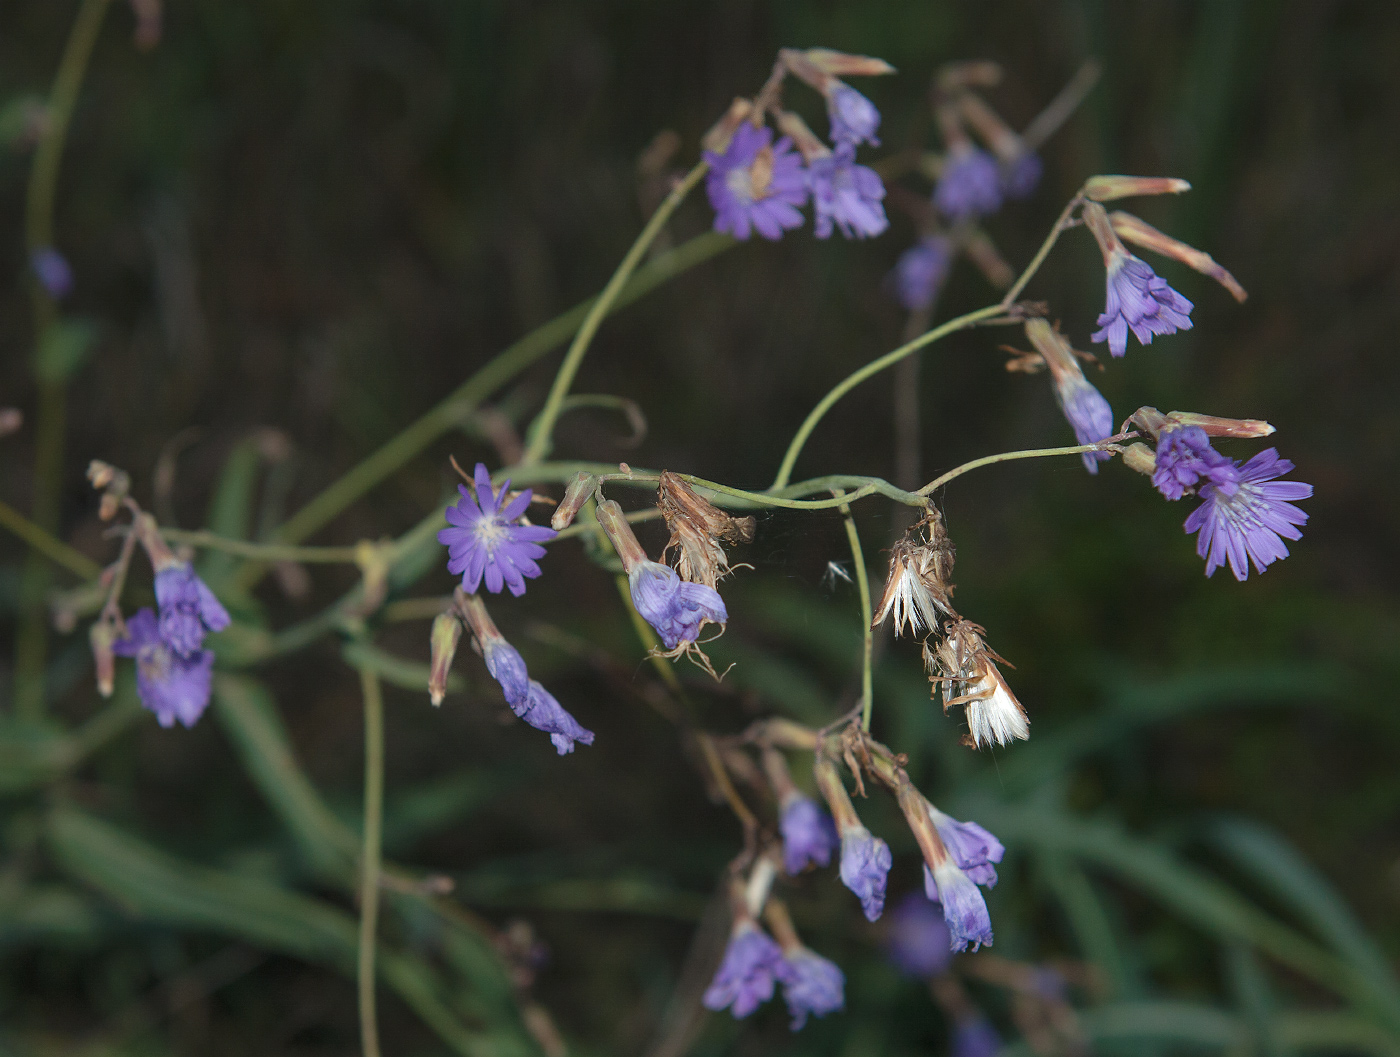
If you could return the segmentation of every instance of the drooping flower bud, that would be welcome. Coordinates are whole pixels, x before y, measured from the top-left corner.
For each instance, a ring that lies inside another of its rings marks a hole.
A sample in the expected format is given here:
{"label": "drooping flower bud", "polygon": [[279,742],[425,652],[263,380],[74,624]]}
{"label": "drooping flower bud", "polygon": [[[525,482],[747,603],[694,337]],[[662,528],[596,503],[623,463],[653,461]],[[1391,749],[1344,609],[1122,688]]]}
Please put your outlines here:
{"label": "drooping flower bud", "polygon": [[[1113,435],[1113,412],[1107,401],[1085,377],[1077,356],[1067,340],[1044,319],[1035,318],[1026,321],[1025,327],[1027,336],[1042,357],[1051,374],[1058,403],[1081,445],[1097,443]],[[1098,463],[1112,458],[1108,452],[1087,452],[1082,454],[1083,463],[1090,473],[1097,473]]]}
{"label": "drooping flower bud", "polygon": [[1146,262],[1128,252],[1113,228],[1103,207],[1094,202],[1086,202],[1082,209],[1083,219],[1100,246],[1106,269],[1106,309],[1097,319],[1101,329],[1090,336],[1094,342],[1107,341],[1112,355],[1120,358],[1125,352],[1129,329],[1143,345],[1151,344],[1154,335],[1167,335],[1192,328],[1190,314],[1194,305],[1162,280]]}
{"label": "drooping flower bud", "polygon": [[1099,175],[1089,178],[1084,184],[1083,193],[1086,198],[1095,202],[1104,202],[1132,196],[1150,196],[1166,194],[1180,194],[1191,190],[1191,184],[1182,178],[1144,177],[1118,175]]}
{"label": "drooping flower bud", "polygon": [[1275,427],[1263,420],[1225,418],[1191,412],[1171,411],[1165,417],[1165,422],[1178,426],[1198,427],[1209,436],[1242,439],[1256,439],[1271,435],[1276,432]]}
{"label": "drooping flower bud", "polygon": [[[928,899],[941,903],[954,950],[964,950],[970,944],[992,944],[992,934],[989,915],[982,894],[943,838],[944,826],[939,825],[936,811],[901,772],[896,792],[897,800],[925,859],[925,889]],[[959,850],[970,865],[979,870],[984,883],[995,884],[996,874],[989,861],[1001,861],[1001,844],[979,827],[974,827],[989,839],[980,842],[969,834],[965,841],[960,831],[952,832],[960,841]],[[943,816],[950,823],[956,822]]]}
{"label": "drooping flower bud", "polygon": [[1109,216],[1115,232],[1126,241],[1179,261],[1218,282],[1241,304],[1249,295],[1233,276],[1206,253],[1167,235],[1133,215],[1122,211],[1116,211]]}
{"label": "drooping flower bud", "polygon": [[819,788],[828,802],[841,839],[840,875],[843,883],[857,896],[867,919],[873,922],[879,918],[883,910],[887,886],[887,878],[892,865],[892,855],[886,842],[872,834],[861,824],[834,764],[823,756],[816,760],[814,771]]}
{"label": "drooping flower bud", "polygon": [[461,623],[453,612],[446,612],[438,615],[434,620],[430,634],[431,654],[429,689],[431,703],[435,706],[440,705],[446,693],[448,676],[462,631]]}
{"label": "drooping flower bud", "polygon": [[581,470],[570,482],[566,489],[564,497],[556,508],[551,518],[551,527],[559,532],[571,524],[596,487],[596,477]]}

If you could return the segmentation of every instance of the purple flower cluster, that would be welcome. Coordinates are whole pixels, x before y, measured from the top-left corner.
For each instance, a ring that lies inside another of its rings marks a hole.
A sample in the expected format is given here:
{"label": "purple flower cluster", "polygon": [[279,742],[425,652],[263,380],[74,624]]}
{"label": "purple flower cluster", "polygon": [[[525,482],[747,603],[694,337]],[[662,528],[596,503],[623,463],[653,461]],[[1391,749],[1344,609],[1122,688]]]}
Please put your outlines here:
{"label": "purple flower cluster", "polygon": [[1155,468],[1151,483],[1169,500],[1178,500],[1188,492],[1194,492],[1202,482],[1232,493],[1240,481],[1240,473],[1235,461],[1215,451],[1211,445],[1209,437],[1201,427],[1192,426],[1164,431],[1160,436],[1155,456]]}
{"label": "purple flower cluster", "polygon": [[797,875],[809,864],[821,867],[829,865],[833,853],[840,843],[832,817],[811,798],[798,794],[790,797],[783,806],[779,823],[784,849],[784,868],[789,875]]}
{"label": "purple flower cluster", "polygon": [[1090,336],[1094,342],[1108,341],[1111,354],[1116,357],[1125,356],[1128,330],[1132,331],[1142,345],[1150,344],[1154,335],[1167,335],[1193,327],[1189,317],[1194,305],[1156,275],[1150,265],[1134,255],[1121,251],[1114,254],[1107,268],[1106,283],[1106,309],[1097,319],[1100,330]]}
{"label": "purple flower cluster", "polygon": [[815,235],[819,238],[829,238],[835,224],[846,238],[861,238],[877,236],[889,226],[882,202],[885,196],[884,184],[873,169],[855,163],[855,147],[849,143],[839,143],[834,153],[813,160],[808,171],[815,212]]}
{"label": "purple flower cluster", "polygon": [[724,602],[715,590],[705,585],[681,580],[677,573],[666,565],[649,561],[639,561],[629,573],[630,594],[637,611],[652,625],[668,650],[697,641],[703,623],[726,624],[728,617]]}
{"label": "purple flower cluster", "polygon": [[878,147],[881,142],[874,136],[881,121],[881,115],[873,103],[861,93],[848,85],[838,82],[828,97],[828,112],[830,120],[830,136],[834,144],[855,146],[865,142]]}
{"label": "purple flower cluster", "polygon": [[905,896],[891,913],[886,942],[887,953],[894,966],[904,975],[917,978],[926,978],[946,971],[951,963],[952,951],[951,935],[937,904],[929,900],[923,892],[911,891]]}
{"label": "purple flower cluster", "polygon": [[504,502],[510,482],[506,481],[498,492],[493,491],[490,476],[483,463],[475,466],[475,496],[463,485],[458,486],[460,500],[445,512],[449,527],[440,530],[437,539],[449,549],[448,571],[462,575],[462,589],[475,594],[484,578],[488,592],[498,593],[506,586],[517,598],[525,592],[525,578],[539,577],[541,571],[535,561],[546,553],[540,543],[553,539],[557,534],[552,528],[517,524],[532,499],[532,490],[526,489],[508,503]]}
{"label": "purple flower cluster", "polygon": [[582,727],[538,681],[529,678],[523,658],[508,642],[497,637],[483,642],[483,654],[489,672],[501,686],[512,712],[531,726],[548,734],[559,755],[571,753],[576,743],[592,745],[595,734]]}
{"label": "purple flower cluster", "polygon": [[845,828],[841,834],[841,851],[840,872],[841,880],[860,900],[863,911],[869,921],[876,921],[882,913],[886,894],[887,877],[892,865],[892,855],[887,844],[862,826],[856,825]]}

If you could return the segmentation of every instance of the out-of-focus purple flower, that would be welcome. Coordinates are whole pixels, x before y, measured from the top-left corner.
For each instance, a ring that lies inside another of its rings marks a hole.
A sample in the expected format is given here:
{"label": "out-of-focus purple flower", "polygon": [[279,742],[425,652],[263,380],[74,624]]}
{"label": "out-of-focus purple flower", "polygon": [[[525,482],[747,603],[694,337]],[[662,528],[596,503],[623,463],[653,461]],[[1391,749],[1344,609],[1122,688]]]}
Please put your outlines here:
{"label": "out-of-focus purple flower", "polygon": [[888,873],[892,866],[892,855],[887,844],[863,826],[856,825],[844,828],[841,833],[841,850],[840,873],[842,882],[859,898],[866,918],[873,922],[879,918],[884,906]]}
{"label": "out-of-focus purple flower", "polygon": [[784,955],[792,978],[784,981],[784,997],[792,1017],[791,1030],[796,1031],[804,1027],[809,1014],[821,1017],[844,1008],[844,974],[835,963],[804,947],[800,947]]}
{"label": "out-of-focus purple flower", "polygon": [[178,721],[188,728],[194,726],[210,700],[214,656],[212,651],[197,649],[186,657],[176,653],[165,640],[154,612],[144,607],[126,622],[127,635],[112,643],[112,652],[116,655],[135,658],[137,666],[137,689],[143,704],[156,715],[159,725],[168,728]]}
{"label": "out-of-focus purple flower", "polygon": [[830,815],[812,799],[800,794],[793,794],[783,805],[780,818],[780,827],[784,849],[784,866],[787,873],[793,875],[800,873],[809,863],[822,867],[829,865],[832,854],[839,843],[835,825]]}
{"label": "out-of-focus purple flower", "polygon": [[1030,990],[1038,997],[1047,1002],[1064,1003],[1068,1001],[1069,983],[1063,973],[1051,966],[1037,966],[1032,969],[1030,980]]}
{"label": "out-of-focus purple flower", "polygon": [[828,109],[830,120],[830,139],[837,145],[848,144],[854,146],[866,141],[873,146],[880,146],[880,141],[874,136],[881,121],[880,113],[870,100],[857,90],[838,81],[836,85],[828,95]]}
{"label": "out-of-focus purple flower", "polygon": [[1240,470],[1235,461],[1215,451],[1206,432],[1197,425],[1165,430],[1160,436],[1155,455],[1155,468],[1152,478],[1153,485],[1169,500],[1178,500],[1189,491],[1195,492],[1203,480],[1225,496],[1234,494],[1240,479]]}
{"label": "out-of-focus purple flower", "polygon": [[684,581],[669,567],[652,561],[639,561],[629,573],[630,594],[636,609],[655,629],[668,651],[684,643],[696,641],[703,624],[708,621],[722,625],[727,622],[727,610],[721,596],[713,589],[702,584]]}
{"label": "out-of-focus purple flower", "polygon": [[550,527],[517,525],[532,499],[532,490],[526,489],[508,503],[503,503],[510,483],[506,481],[498,492],[493,491],[490,476],[483,463],[475,466],[475,496],[463,485],[458,486],[460,499],[445,512],[449,526],[437,532],[438,541],[449,548],[448,571],[461,576],[463,589],[475,594],[484,578],[487,590],[497,594],[506,586],[517,598],[525,592],[525,578],[539,577],[541,571],[535,561],[546,553],[540,543],[554,538],[558,534]]}
{"label": "out-of-focus purple flower", "polygon": [[530,726],[550,734],[550,739],[560,756],[573,752],[575,742],[591,746],[595,737],[594,733],[582,727],[538,681],[531,679],[528,684],[528,693],[523,700],[507,701],[513,712]]}
{"label": "out-of-focus purple flower", "polygon": [[959,1019],[955,1024],[952,1035],[951,1050],[951,1057],[994,1057],[1002,1049],[1002,1041],[992,1025],[981,1015],[973,1015]]}
{"label": "out-of-focus purple flower", "polygon": [[911,891],[904,897],[890,914],[886,943],[889,959],[903,975],[919,978],[926,978],[946,971],[952,960],[951,936],[939,906],[917,891]]}
{"label": "out-of-focus purple flower", "polygon": [[718,971],[701,999],[706,1008],[716,1012],[728,1007],[736,1019],[745,1018],[773,996],[776,982],[781,980],[785,985],[796,982],[796,973],[786,960],[778,944],[751,922],[742,922],[735,928]]}
{"label": "out-of-focus purple flower", "polygon": [[985,216],[996,212],[1002,205],[1001,176],[995,159],[984,150],[965,144],[950,150],[943,171],[933,193],[933,204],[949,219],[956,220],[968,217]]}
{"label": "out-of-focus purple flower", "polygon": [[71,267],[65,257],[53,246],[46,246],[35,250],[31,256],[31,267],[38,282],[48,295],[56,300],[61,300],[71,293],[73,286],[73,275]]}
{"label": "out-of-focus purple flower", "polygon": [[[1081,375],[1055,379],[1057,400],[1080,445],[1096,443],[1114,435],[1114,421],[1111,406],[1098,390]],[[1088,472],[1096,474],[1099,462],[1112,458],[1108,452],[1087,452],[1080,455]]]}
{"label": "out-of-focus purple flower", "polygon": [[999,840],[976,822],[961,822],[942,812],[931,804],[928,808],[930,818],[954,862],[975,883],[989,888],[996,886],[997,876],[994,864],[1002,862],[1005,849]]}
{"label": "out-of-focus purple flower", "polygon": [[1015,200],[1026,198],[1034,192],[1042,177],[1044,168],[1040,157],[1032,151],[1025,151],[1009,162],[1003,163],[1000,171],[1001,187],[1006,197]]}
{"label": "out-of-focus purple flower", "polygon": [[1167,335],[1192,328],[1190,314],[1194,305],[1162,280],[1146,262],[1131,254],[1120,251],[1112,255],[1106,274],[1106,310],[1096,320],[1101,329],[1090,337],[1095,342],[1108,342],[1113,357],[1125,356],[1127,336],[1130,329],[1143,346],[1151,344],[1154,335]]}
{"label": "out-of-focus purple flower", "polygon": [[924,873],[926,894],[929,899],[942,904],[945,922],[950,932],[952,949],[958,951],[966,950],[970,944],[976,951],[982,944],[993,945],[993,935],[989,914],[983,895],[975,884],[950,857],[932,871],[925,863]]}
{"label": "out-of-focus purple flower", "polygon": [[158,624],[161,636],[170,649],[182,657],[192,657],[200,651],[206,633],[221,631],[230,624],[230,616],[217,598],[187,562],[176,562],[158,571],[154,578],[154,588],[159,610]]}
{"label": "out-of-focus purple flower", "polygon": [[784,137],[771,146],[772,130],[744,121],[736,130],[727,149],[721,154],[706,150],[704,155],[711,169],[706,179],[707,194],[716,213],[714,230],[731,233],[736,239],[747,240],[752,228],[765,238],[775,240],[781,237],[784,229],[796,228],[802,224],[801,208],[807,202],[808,184],[801,157],[792,149],[791,139]]}
{"label": "out-of-focus purple flower", "polygon": [[877,236],[889,227],[882,201],[885,196],[884,184],[873,169],[854,163],[855,147],[848,143],[838,143],[834,153],[813,160],[808,170],[815,212],[814,234],[823,240],[831,235],[834,223],[846,238],[861,238]]}
{"label": "out-of-focus purple flower", "polygon": [[908,311],[923,311],[931,307],[948,276],[952,260],[952,244],[947,237],[933,235],[924,237],[900,256],[893,273],[894,288],[900,304]]}
{"label": "out-of-focus purple flower", "polygon": [[1260,574],[1270,564],[1289,555],[1283,539],[1296,540],[1302,537],[1298,527],[1306,523],[1309,516],[1290,502],[1311,497],[1314,487],[1302,482],[1275,480],[1294,469],[1292,461],[1281,459],[1272,447],[1257,454],[1239,469],[1239,480],[1232,494],[1213,484],[1201,485],[1199,493],[1204,502],[1184,522],[1185,532],[1198,532],[1197,553],[1206,560],[1206,576],[1227,562],[1238,581],[1247,580],[1250,559]]}

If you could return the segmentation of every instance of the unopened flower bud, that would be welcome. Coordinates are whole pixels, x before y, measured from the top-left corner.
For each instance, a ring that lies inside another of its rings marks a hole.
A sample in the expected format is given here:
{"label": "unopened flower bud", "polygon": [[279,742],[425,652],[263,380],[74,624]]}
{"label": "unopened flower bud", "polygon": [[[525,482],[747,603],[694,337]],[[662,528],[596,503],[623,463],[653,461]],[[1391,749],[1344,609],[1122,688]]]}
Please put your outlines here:
{"label": "unopened flower bud", "polygon": [[571,524],[596,487],[596,477],[581,470],[570,482],[566,489],[564,497],[555,510],[551,519],[551,527],[557,531],[563,530]]}
{"label": "unopened flower bud", "polygon": [[1122,463],[1133,471],[1150,476],[1154,474],[1156,469],[1154,450],[1141,442],[1136,442],[1126,448],[1121,455]]}
{"label": "unopened flower bud", "polygon": [[813,67],[823,72],[838,76],[874,76],[896,73],[895,68],[884,60],[878,58],[850,54],[825,48],[812,48],[800,53]]}
{"label": "unopened flower bud", "polygon": [[813,160],[831,155],[831,151],[826,145],[809,127],[799,114],[787,110],[779,110],[776,116],[778,126],[783,135],[788,136],[803,157],[804,161],[810,165]]}
{"label": "unopened flower bud", "polygon": [[1114,231],[1126,241],[1180,261],[1198,272],[1211,278],[1227,289],[1238,302],[1243,303],[1249,295],[1234,277],[1208,254],[1161,232],[1135,216],[1122,211],[1115,211],[1109,218]]}
{"label": "unopened flower bud", "polygon": [[90,645],[94,661],[97,689],[103,698],[110,697],[113,691],[114,681],[115,658],[113,645],[118,636],[112,622],[100,618],[91,625],[89,633]]}
{"label": "unopened flower bud", "polygon": [[431,649],[431,662],[428,688],[433,706],[440,705],[446,693],[448,676],[462,631],[461,623],[452,612],[438,614],[433,623],[430,637]]}
{"label": "unopened flower bud", "polygon": [[1128,422],[1150,438],[1155,445],[1161,432],[1167,425],[1166,417],[1156,407],[1142,406],[1129,417]]}
{"label": "unopened flower bud", "polygon": [[1208,436],[1244,439],[1255,439],[1271,435],[1277,431],[1269,422],[1261,420],[1244,420],[1205,415],[1191,412],[1172,411],[1165,416],[1166,422],[1175,426],[1193,426],[1201,428]]}
{"label": "unopened flower bud", "polygon": [[1084,184],[1083,193],[1090,201],[1103,202],[1126,197],[1184,193],[1192,189],[1190,183],[1182,178],[1144,177],[1117,175],[1102,175],[1089,178]]}

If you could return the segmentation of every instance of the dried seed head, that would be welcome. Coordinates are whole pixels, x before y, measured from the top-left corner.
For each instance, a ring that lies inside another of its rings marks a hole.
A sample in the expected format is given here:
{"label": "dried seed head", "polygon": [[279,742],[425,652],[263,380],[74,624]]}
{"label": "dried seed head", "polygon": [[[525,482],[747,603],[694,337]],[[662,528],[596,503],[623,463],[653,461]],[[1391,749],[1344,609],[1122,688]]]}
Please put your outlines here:
{"label": "dried seed head", "polygon": [[734,518],[699,496],[683,479],[669,471],[662,471],[658,493],[658,506],[672,535],[663,553],[676,552],[676,569],[681,579],[713,588],[730,570],[728,559],[719,542],[746,543],[753,540],[756,522],[752,517]]}
{"label": "dried seed head", "polygon": [[1014,739],[1025,740],[1029,735],[1029,721],[1024,710],[1001,675],[995,662],[1003,660],[984,643],[983,629],[969,621],[960,619],[951,624],[945,637],[936,645],[925,643],[925,661],[931,680],[941,685],[945,711],[953,705],[963,705],[969,732],[964,741],[980,749],[993,744],[1005,745]]}
{"label": "dried seed head", "polygon": [[954,588],[951,580],[954,558],[954,549],[937,511],[932,511],[922,525],[926,538],[921,542],[917,537],[917,531],[901,540],[892,548],[889,574],[872,626],[878,626],[893,612],[896,635],[902,634],[906,625],[913,636],[925,631],[936,631],[944,618],[956,618],[950,599]]}

